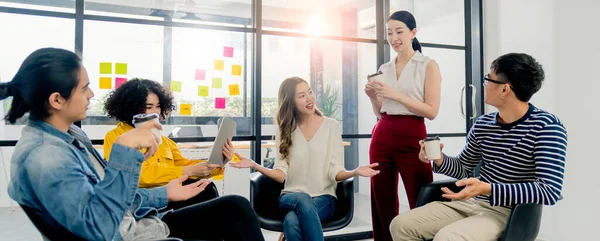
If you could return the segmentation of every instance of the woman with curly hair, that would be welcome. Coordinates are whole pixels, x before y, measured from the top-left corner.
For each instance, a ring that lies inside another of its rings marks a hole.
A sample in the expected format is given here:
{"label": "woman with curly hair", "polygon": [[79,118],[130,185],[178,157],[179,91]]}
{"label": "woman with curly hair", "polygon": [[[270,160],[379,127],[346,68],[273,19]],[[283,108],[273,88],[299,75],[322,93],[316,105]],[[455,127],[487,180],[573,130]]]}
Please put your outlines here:
{"label": "woman with curly hair", "polygon": [[[132,121],[134,115],[142,113],[157,113],[161,119],[166,119],[175,108],[172,94],[157,82],[150,80],[133,78],[113,91],[105,102],[104,109],[109,116],[119,121],[117,127],[107,133],[104,140],[104,157],[108,160],[113,143],[118,137],[134,128]],[[159,145],[156,154],[143,163],[139,181],[139,188],[151,188],[166,185],[172,180],[180,178],[185,175],[193,178],[197,177],[206,178],[223,174],[223,169],[217,165],[197,160],[191,160],[184,157],[174,141],[162,135],[162,141]],[[187,201],[187,203],[169,204],[175,209],[213,198],[218,194],[214,193],[209,198],[210,192],[203,192],[199,196]],[[224,146],[224,154],[226,158],[231,159],[235,150],[229,140]],[[209,188],[214,190],[214,186]]]}

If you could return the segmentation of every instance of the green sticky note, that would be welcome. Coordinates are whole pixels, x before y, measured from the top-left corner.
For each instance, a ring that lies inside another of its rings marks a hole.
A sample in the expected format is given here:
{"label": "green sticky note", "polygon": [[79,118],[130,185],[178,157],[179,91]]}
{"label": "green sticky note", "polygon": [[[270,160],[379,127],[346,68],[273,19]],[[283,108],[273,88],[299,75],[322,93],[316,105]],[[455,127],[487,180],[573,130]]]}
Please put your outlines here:
{"label": "green sticky note", "polygon": [[205,97],[209,96],[209,87],[207,86],[198,86],[198,96]]}
{"label": "green sticky note", "polygon": [[182,84],[180,81],[171,81],[170,86],[170,90],[173,92],[181,92]]}
{"label": "green sticky note", "polygon": [[222,88],[222,78],[213,78],[212,81],[212,88]]}
{"label": "green sticky note", "polygon": [[115,70],[116,74],[122,75],[126,75],[127,73],[127,64],[125,63],[116,63],[115,66]]}
{"label": "green sticky note", "polygon": [[100,74],[112,74],[112,63],[102,62],[100,64]]}

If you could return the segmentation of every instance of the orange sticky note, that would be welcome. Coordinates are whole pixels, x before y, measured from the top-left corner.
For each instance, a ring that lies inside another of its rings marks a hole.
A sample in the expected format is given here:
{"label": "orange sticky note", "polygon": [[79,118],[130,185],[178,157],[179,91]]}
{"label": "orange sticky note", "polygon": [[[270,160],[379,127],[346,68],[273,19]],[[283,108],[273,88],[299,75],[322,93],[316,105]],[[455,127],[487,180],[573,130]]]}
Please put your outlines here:
{"label": "orange sticky note", "polygon": [[240,94],[239,85],[237,84],[231,84],[233,85],[229,85],[229,90],[230,96],[236,96]]}
{"label": "orange sticky note", "polygon": [[[240,159],[237,155],[233,155],[232,160],[230,160],[234,163],[236,163],[240,161]],[[239,154],[239,155],[243,157],[243,155]]]}
{"label": "orange sticky note", "polygon": [[112,89],[112,78],[110,77],[100,77],[100,89]]}
{"label": "orange sticky note", "polygon": [[232,65],[232,73],[230,74],[237,76],[241,76],[242,70],[242,66],[240,65]]}
{"label": "orange sticky note", "polygon": [[190,114],[191,116],[192,108],[191,104],[180,104],[180,115],[184,115],[189,116]]}
{"label": "orange sticky note", "polygon": [[224,60],[214,60],[214,69],[217,70],[224,70]]}
{"label": "orange sticky note", "polygon": [[209,96],[209,87],[207,86],[198,86],[198,96],[205,97]]}

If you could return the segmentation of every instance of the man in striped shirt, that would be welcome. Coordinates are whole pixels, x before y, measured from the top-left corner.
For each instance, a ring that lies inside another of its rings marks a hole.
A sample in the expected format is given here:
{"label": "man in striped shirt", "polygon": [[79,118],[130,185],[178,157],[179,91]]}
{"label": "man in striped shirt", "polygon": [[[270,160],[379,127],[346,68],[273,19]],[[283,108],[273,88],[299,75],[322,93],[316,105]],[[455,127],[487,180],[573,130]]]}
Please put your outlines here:
{"label": "man in striped shirt", "polygon": [[[533,203],[552,205],[557,202],[561,194],[564,172],[567,142],[567,132],[557,117],[528,103],[532,96],[541,88],[544,77],[544,72],[540,64],[530,55],[518,53],[512,53],[501,56],[492,63],[490,74],[485,77],[485,102],[497,108],[498,112],[485,115],[480,117],[469,132],[464,150],[455,158],[443,154],[441,159],[434,160],[433,171],[459,179],[456,186],[465,186],[462,191],[455,193],[446,188],[442,189],[444,197],[454,201],[448,202],[434,202],[400,215],[393,220],[390,229],[394,240],[415,240],[432,239],[436,241],[453,240],[496,240],[502,234],[513,206],[522,203]],[[473,169],[483,160],[480,177],[472,178]],[[430,163],[422,144],[420,159],[425,162]]]}

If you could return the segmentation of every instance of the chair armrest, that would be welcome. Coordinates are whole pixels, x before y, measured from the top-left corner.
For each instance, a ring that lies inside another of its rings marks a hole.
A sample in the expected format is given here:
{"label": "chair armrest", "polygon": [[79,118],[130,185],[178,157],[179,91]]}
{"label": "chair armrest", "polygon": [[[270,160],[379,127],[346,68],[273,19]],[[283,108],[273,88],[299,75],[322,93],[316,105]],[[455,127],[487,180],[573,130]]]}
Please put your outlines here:
{"label": "chair armrest", "polygon": [[514,207],[510,215],[504,232],[502,236],[501,241],[534,241],[538,235],[540,227],[543,205],[541,204],[528,203],[526,204],[519,204]]}
{"label": "chair armrest", "polygon": [[428,203],[435,201],[451,201],[442,197],[443,192],[441,190],[442,187],[446,187],[455,192],[460,192],[464,187],[457,187],[455,183],[458,180],[452,179],[443,180],[435,181],[424,186],[421,189],[417,200],[416,207],[420,207]]}
{"label": "chair armrest", "polygon": [[354,178],[349,178],[338,183],[336,190],[337,201],[336,204],[336,214],[341,214],[337,217],[353,215],[354,207],[354,181],[353,183]]}
{"label": "chair armrest", "polygon": [[349,225],[353,218],[354,212],[354,178],[350,178],[337,183],[336,194],[337,197],[335,211],[333,216],[327,220],[322,221],[323,231],[327,232],[341,229]]}
{"label": "chair armrest", "polygon": [[259,216],[266,218],[280,220],[281,213],[279,210],[279,198],[280,194],[284,187],[284,184],[276,181],[264,175],[259,172],[254,173],[250,174],[250,201],[254,209]]}

